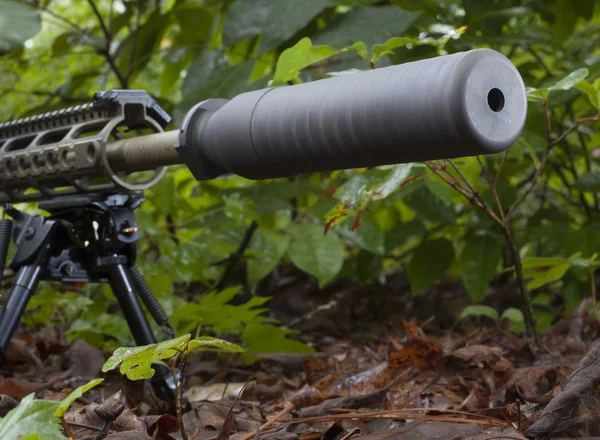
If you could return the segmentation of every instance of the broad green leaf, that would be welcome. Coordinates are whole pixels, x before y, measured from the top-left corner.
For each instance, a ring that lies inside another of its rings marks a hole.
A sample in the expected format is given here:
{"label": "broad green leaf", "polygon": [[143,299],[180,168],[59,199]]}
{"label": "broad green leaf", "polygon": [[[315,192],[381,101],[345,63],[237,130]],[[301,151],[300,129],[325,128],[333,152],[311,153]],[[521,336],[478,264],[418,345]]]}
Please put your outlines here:
{"label": "broad green leaf", "polygon": [[382,43],[393,37],[403,36],[421,13],[406,10],[396,6],[364,6],[340,15],[328,26],[314,35],[313,40],[314,44],[319,45],[325,44],[335,47],[349,47],[357,41],[362,41],[369,48],[375,44]]}
{"label": "broad green leaf", "polygon": [[579,88],[586,87],[581,85],[589,74],[589,70],[586,68],[581,68],[572,72],[551,86],[543,88],[535,88],[527,87],[526,90],[527,96],[529,100],[536,101],[547,99],[549,92],[556,91],[567,91],[574,87]]}
{"label": "broad green leaf", "polygon": [[557,265],[567,262],[566,258],[558,257],[528,257],[522,260],[522,267],[525,269],[535,268],[539,268]]}
{"label": "broad green leaf", "polygon": [[382,258],[370,252],[360,251],[357,257],[356,264],[356,270],[355,277],[356,275],[361,282],[366,282],[370,279],[378,275],[382,268]]}
{"label": "broad green leaf", "polygon": [[279,45],[292,37],[305,26],[328,5],[328,0],[315,0],[298,2],[286,0],[237,0],[229,7],[227,17],[223,26],[223,42],[226,46],[230,46],[247,38],[262,35],[258,52],[262,53],[275,48]]}
{"label": "broad green leaf", "polygon": [[389,39],[383,44],[375,44],[372,50],[371,61],[374,63],[378,61],[382,56],[393,53],[393,50],[401,47],[410,46],[429,45],[441,48],[445,46],[450,39],[456,38],[466,32],[467,26],[456,29],[452,29],[443,36],[436,39],[428,37],[420,39],[405,37],[393,37]]}
{"label": "broad green leaf", "polygon": [[524,259],[522,263],[523,273],[524,278],[529,280],[526,287],[530,290],[536,289],[545,285],[562,279],[563,277],[571,267],[570,261],[560,257],[530,257]]}
{"label": "broad green leaf", "polygon": [[392,170],[382,180],[374,182],[368,189],[373,195],[372,200],[382,200],[389,196],[397,190],[410,174],[412,169],[412,163],[408,163],[406,164],[401,164],[393,166]]}
{"label": "broad green leaf", "polygon": [[411,283],[411,290],[415,295],[422,291],[440,279],[445,274],[452,264],[454,260],[455,254],[452,243],[446,239],[442,238],[423,241],[415,250],[407,268],[408,277]]}
{"label": "broad green leaf", "polygon": [[41,440],[64,440],[65,438],[60,429],[60,419],[53,416],[59,406],[59,402],[47,400],[35,400],[33,393],[22,399],[19,405],[8,413],[5,417],[0,420],[0,439],[5,440],[18,440],[36,435]]}
{"label": "broad green leaf", "polygon": [[344,245],[338,238],[336,234],[331,234],[324,235],[322,229],[319,225],[311,224],[295,224],[289,227],[291,238],[288,250],[288,255],[294,264],[300,269],[316,277],[321,287],[333,279],[341,269],[344,261]]}
{"label": "broad green leaf", "polygon": [[429,185],[421,185],[404,200],[408,206],[420,215],[431,221],[443,223],[454,223],[456,220],[456,216],[454,210],[454,204],[448,202],[444,200],[429,189]]}
{"label": "broad green leaf", "polygon": [[361,41],[340,49],[325,45],[313,46],[310,37],[305,37],[293,46],[285,50],[279,57],[274,76],[272,86],[281,86],[290,81],[299,81],[299,72],[303,69],[317,62],[337,54],[349,51],[356,51],[364,60],[368,59],[366,46]]}
{"label": "broad green leaf", "polygon": [[352,231],[352,221],[346,221],[336,229],[340,234],[343,237],[353,242],[361,248],[379,256],[384,256],[384,235],[374,218],[372,213],[366,211],[361,214],[360,226],[355,228]]}
{"label": "broad green leaf", "polygon": [[489,306],[483,305],[471,305],[464,308],[460,316],[461,319],[471,316],[485,316],[490,318],[495,321],[499,320],[499,316],[497,311],[493,308]]}
{"label": "broad green leaf", "polygon": [[28,39],[36,35],[41,29],[41,21],[39,11],[22,1],[4,0],[0,0],[0,27],[1,31],[0,40],[0,54],[6,53],[22,45]]}
{"label": "broad green leaf", "polygon": [[574,87],[584,92],[588,97],[590,101],[595,108],[600,110],[600,96],[599,98],[600,92],[595,86],[584,79],[575,85]]}
{"label": "broad green leaf", "polygon": [[580,175],[577,180],[573,186],[574,188],[584,192],[589,192],[596,193],[600,192],[600,173],[596,172],[592,172]]}
{"label": "broad green leaf", "polygon": [[521,310],[520,310],[516,308],[509,308],[503,311],[500,319],[507,319],[511,321],[511,322],[520,323],[524,322],[524,316]]}
{"label": "broad green leaf", "polygon": [[62,417],[67,410],[74,401],[82,396],[86,392],[99,384],[105,380],[103,379],[94,379],[86,384],[79,387],[69,394],[66,398],[61,401],[59,406],[54,413],[54,417]]}
{"label": "broad green leaf", "polygon": [[489,283],[495,275],[497,265],[501,257],[501,247],[499,241],[487,234],[483,235],[471,236],[467,238],[467,243],[460,256],[460,264],[461,276],[466,289],[473,301],[478,302],[485,296],[485,292]]}
{"label": "broad green leaf", "polygon": [[581,68],[572,72],[552,86],[547,88],[548,91],[560,90],[564,91],[568,90],[572,88],[577,84],[584,80],[589,74],[589,70],[586,68]]}
{"label": "broad green leaf", "polygon": [[270,273],[277,265],[285,254],[288,247],[290,239],[288,235],[264,229],[260,227],[254,234],[248,250],[253,255],[248,260],[247,266],[248,280],[249,285],[253,288],[257,285],[259,281]]}
{"label": "broad green leaf", "polygon": [[243,351],[240,346],[215,338],[206,337],[190,340],[192,336],[188,334],[177,338],[150,345],[135,347],[121,347],[116,350],[103,366],[102,371],[105,372],[113,370],[120,365],[120,372],[131,380],[151,379],[156,371],[150,365],[161,360],[171,358],[184,351],[188,344],[191,349],[196,349],[200,347],[209,347],[238,352]]}
{"label": "broad green leaf", "polygon": [[305,37],[289,49],[286,49],[279,57],[272,85],[275,86],[282,85],[297,78],[300,71],[305,68],[317,62],[339,53],[339,51],[330,46],[313,46],[310,38]]}
{"label": "broad green leaf", "polygon": [[353,231],[360,225],[362,215],[371,201],[384,200],[398,190],[410,174],[412,168],[412,164],[404,164],[396,165],[384,175],[381,170],[374,170],[357,175],[352,178],[342,185],[335,193],[335,197],[342,201],[326,214],[326,232],[331,228],[345,221],[347,217],[353,214],[358,214],[350,229]]}

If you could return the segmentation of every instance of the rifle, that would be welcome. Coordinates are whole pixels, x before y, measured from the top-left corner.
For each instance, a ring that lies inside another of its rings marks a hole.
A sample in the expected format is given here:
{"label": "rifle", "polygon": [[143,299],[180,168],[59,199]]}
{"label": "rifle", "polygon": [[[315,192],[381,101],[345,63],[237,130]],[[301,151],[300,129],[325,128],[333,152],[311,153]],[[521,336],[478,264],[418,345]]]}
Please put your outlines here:
{"label": "rifle", "polygon": [[[490,49],[475,50],[292,86],[269,88],[240,94],[232,99],[210,99],[199,103],[187,112],[180,129],[165,131],[172,119],[145,91],[117,90],[95,93],[92,103],[0,124],[0,202],[6,203],[4,212],[13,218],[0,220],[0,271],[2,275],[11,236],[18,249],[10,265],[17,275],[0,316],[0,361],[39,280],[110,283],[138,346],[156,343],[139,298],[152,317],[173,336],[168,318],[135,265],[135,244],[140,235],[134,212],[144,200],[144,191],[159,181],[171,165],[184,164],[198,181],[236,175],[251,179],[270,179],[307,173],[498,153],[514,143],[523,129],[528,109],[524,84],[515,66],[503,55]],[[172,400],[173,385],[167,372],[157,368],[156,388],[165,399]],[[10,203],[36,201],[50,216],[30,215],[13,207]]]}

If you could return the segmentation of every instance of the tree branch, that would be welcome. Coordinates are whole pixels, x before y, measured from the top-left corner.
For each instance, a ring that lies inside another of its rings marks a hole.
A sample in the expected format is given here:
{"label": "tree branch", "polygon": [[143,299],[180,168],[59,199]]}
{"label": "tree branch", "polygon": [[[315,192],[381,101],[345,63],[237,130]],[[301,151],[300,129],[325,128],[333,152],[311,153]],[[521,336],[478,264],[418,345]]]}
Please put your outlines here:
{"label": "tree branch", "polygon": [[106,26],[102,17],[96,5],[93,0],[87,0],[97,18],[104,35],[105,39],[105,48],[99,51],[105,58],[114,74],[115,74],[120,84],[121,88],[126,89],[128,88],[128,83],[127,79],[119,70],[117,66],[114,58],[110,52],[110,48],[112,40],[112,35]]}

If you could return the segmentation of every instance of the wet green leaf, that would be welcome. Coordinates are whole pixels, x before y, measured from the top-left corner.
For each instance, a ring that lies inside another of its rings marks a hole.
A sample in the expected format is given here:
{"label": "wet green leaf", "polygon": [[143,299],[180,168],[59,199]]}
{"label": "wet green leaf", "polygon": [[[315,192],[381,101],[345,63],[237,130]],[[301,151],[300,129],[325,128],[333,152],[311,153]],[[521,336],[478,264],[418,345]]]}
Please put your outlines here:
{"label": "wet green leaf", "polygon": [[330,282],[341,269],[344,261],[344,246],[335,233],[324,235],[323,230],[319,225],[311,224],[294,224],[289,229],[291,239],[288,250],[288,255],[294,264],[300,269],[316,277],[321,287]]}
{"label": "wet green leaf", "polygon": [[455,254],[453,246],[451,242],[443,238],[423,241],[415,250],[407,268],[408,276],[410,280],[412,293],[416,295],[440,279],[447,272],[454,260]]}

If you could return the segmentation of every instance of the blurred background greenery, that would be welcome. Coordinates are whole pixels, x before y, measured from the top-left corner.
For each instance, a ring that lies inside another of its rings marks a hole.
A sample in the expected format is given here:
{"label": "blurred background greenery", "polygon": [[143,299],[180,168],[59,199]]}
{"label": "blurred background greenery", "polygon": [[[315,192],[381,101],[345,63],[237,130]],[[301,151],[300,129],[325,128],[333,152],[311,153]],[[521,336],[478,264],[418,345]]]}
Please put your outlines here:
{"label": "blurred background greenery", "polygon": [[[146,90],[175,118],[169,129],[177,128],[188,109],[206,98],[229,98],[248,90],[307,81],[482,47],[498,50],[511,59],[532,91],[525,131],[504,160],[502,154],[485,158],[485,168],[474,158],[456,160],[456,165],[489,204],[494,196],[483,172],[503,168],[496,187],[501,207],[510,208],[530,182],[548,145],[548,120],[553,140],[580,118],[597,114],[599,81],[595,81],[600,63],[600,5],[594,0],[53,0],[24,1],[0,0],[0,120],[4,121],[88,102],[95,91],[124,88]],[[259,183],[236,177],[197,183],[185,167],[173,167],[159,184],[147,192],[148,200],[138,213],[142,234],[138,264],[180,333],[197,330],[239,335],[249,352],[311,350],[307,345],[288,337],[289,330],[269,313],[269,297],[279,290],[289,273],[305,273],[313,293],[349,280],[356,284],[385,285],[393,274],[405,274],[411,294],[425,294],[440,280],[459,280],[471,306],[465,314],[508,317],[516,330],[524,327],[515,296],[493,300],[492,288],[511,286],[513,260],[502,235],[486,215],[475,208],[421,163],[368,170],[348,170]],[[523,263],[528,289],[533,297],[538,328],[543,331],[593,292],[595,264],[590,260],[600,244],[600,206],[596,193],[600,187],[600,139],[592,124],[580,124],[551,149],[538,183],[509,223]],[[69,336],[110,348],[131,343],[127,328],[108,289],[60,290],[47,285],[29,304],[28,325],[57,321],[67,327]],[[224,272],[253,220],[259,225],[233,271]],[[576,80],[548,95],[543,89],[575,71]],[[374,188],[395,181],[386,197],[373,198]],[[343,221],[330,221],[341,209]],[[548,119],[544,111],[543,99],[548,102]]]}

